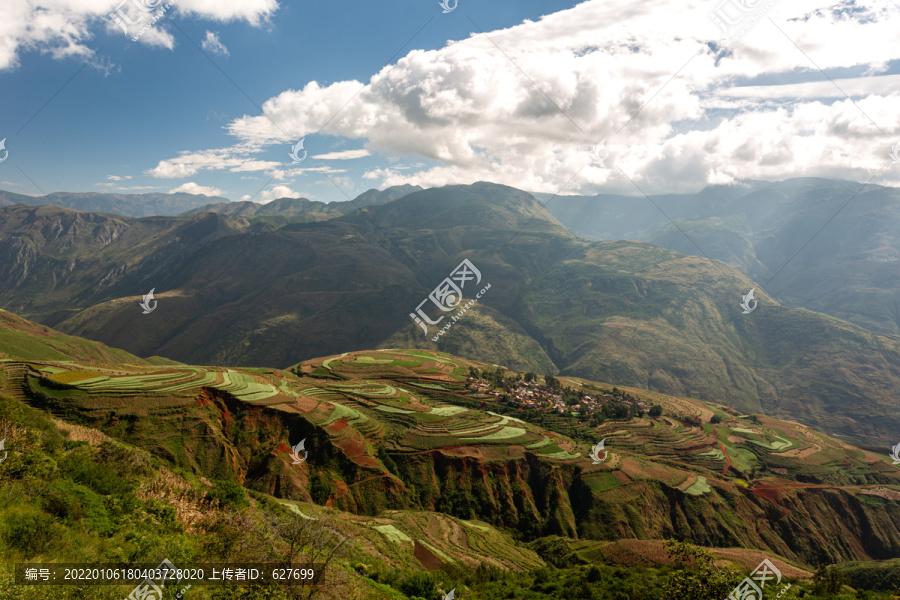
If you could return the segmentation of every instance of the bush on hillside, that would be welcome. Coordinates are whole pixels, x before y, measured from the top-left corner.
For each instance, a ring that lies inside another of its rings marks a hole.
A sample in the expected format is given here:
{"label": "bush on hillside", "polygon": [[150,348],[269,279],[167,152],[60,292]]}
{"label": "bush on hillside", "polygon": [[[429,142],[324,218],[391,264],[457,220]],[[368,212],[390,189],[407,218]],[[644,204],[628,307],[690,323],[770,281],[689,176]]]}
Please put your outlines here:
{"label": "bush on hillside", "polygon": [[63,536],[64,528],[55,522],[49,514],[32,507],[18,507],[5,512],[1,520],[3,524],[2,534],[5,544],[20,551],[27,557],[43,554],[56,546]]}
{"label": "bush on hillside", "polygon": [[249,506],[244,489],[240,484],[229,481],[218,480],[214,482],[214,486],[207,494],[207,499],[216,500],[223,506],[239,509]]}
{"label": "bush on hillside", "polygon": [[421,596],[429,598],[434,596],[437,583],[434,576],[430,573],[424,572],[417,572],[409,575],[401,581],[398,586],[399,590],[408,596]]}

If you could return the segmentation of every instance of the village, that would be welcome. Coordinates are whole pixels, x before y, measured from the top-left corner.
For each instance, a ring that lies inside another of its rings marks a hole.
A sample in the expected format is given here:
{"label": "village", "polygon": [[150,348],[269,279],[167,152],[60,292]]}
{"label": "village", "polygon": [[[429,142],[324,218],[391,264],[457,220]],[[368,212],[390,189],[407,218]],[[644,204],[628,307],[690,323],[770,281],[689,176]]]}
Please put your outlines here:
{"label": "village", "polygon": [[546,375],[542,384],[534,373],[530,373],[514,378],[502,378],[490,373],[485,373],[492,381],[480,378],[478,372],[470,372],[466,388],[474,392],[492,396],[498,401],[523,410],[536,410],[554,412],[559,415],[569,415],[575,417],[590,417],[602,415],[608,418],[619,418],[642,415],[647,412],[654,416],[653,405],[613,388],[609,393],[591,393],[562,386],[558,379]]}

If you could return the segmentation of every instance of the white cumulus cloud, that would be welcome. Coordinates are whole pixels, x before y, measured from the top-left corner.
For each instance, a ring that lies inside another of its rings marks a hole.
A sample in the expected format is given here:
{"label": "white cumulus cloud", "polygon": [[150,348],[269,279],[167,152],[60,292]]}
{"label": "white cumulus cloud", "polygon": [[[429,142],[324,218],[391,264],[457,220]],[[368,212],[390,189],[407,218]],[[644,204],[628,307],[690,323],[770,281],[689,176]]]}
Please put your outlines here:
{"label": "white cumulus cloud", "polygon": [[247,194],[240,199],[244,201],[252,200],[257,203],[266,204],[274,200],[282,198],[312,198],[313,196],[309,194],[302,194],[293,190],[289,186],[283,185],[278,185],[262,191],[254,198]]}
{"label": "white cumulus cloud", "polygon": [[372,155],[368,150],[362,149],[354,150],[338,151],[315,155],[311,158],[322,160],[344,160],[360,158]]}
{"label": "white cumulus cloud", "polygon": [[[140,43],[169,48],[174,47],[174,37],[166,29],[166,19],[183,16],[222,22],[241,20],[255,26],[268,20],[279,7],[277,0],[176,0],[155,25],[150,23],[166,4],[165,0],[51,0],[1,0],[0,5],[0,70],[16,68],[20,52],[37,49],[58,58],[72,57],[91,58],[95,52],[91,41],[98,27],[105,27],[110,33],[118,33],[128,40],[140,33]],[[109,16],[118,11],[118,19]]]}
{"label": "white cumulus cloud", "polygon": [[169,191],[169,193],[180,193],[195,194],[209,196],[221,196],[225,193],[218,188],[205,186],[200,185],[194,182],[187,182]]}
{"label": "white cumulus cloud", "polygon": [[[363,143],[368,151],[411,161],[428,158],[431,165],[417,170],[377,165],[360,176],[386,186],[407,183],[430,186],[486,180],[542,192],[587,193],[601,189],[634,193],[633,180],[647,193],[693,191],[709,183],[809,175],[863,179],[886,164],[887,149],[900,138],[900,96],[896,75],[886,72],[890,64],[899,60],[900,5],[894,0],[797,0],[777,3],[740,41],[728,40],[709,16],[719,3],[715,0],[590,0],[570,8],[502,30],[476,33],[436,50],[413,50],[362,82],[350,80],[323,85],[310,80],[265,101],[264,114],[236,117],[226,128],[239,145],[260,149],[293,141],[316,132]],[[203,168],[235,170],[225,156],[211,163],[203,151],[162,161],[154,171]],[[611,157],[607,166],[592,164],[589,153],[604,138]],[[900,185],[900,170],[887,169],[876,183]],[[240,163],[248,170],[266,168],[264,160]]]}
{"label": "white cumulus cloud", "polygon": [[218,33],[214,33],[210,31],[207,31],[201,47],[205,50],[214,54],[224,56],[228,56],[229,52],[226,46],[218,39]]}

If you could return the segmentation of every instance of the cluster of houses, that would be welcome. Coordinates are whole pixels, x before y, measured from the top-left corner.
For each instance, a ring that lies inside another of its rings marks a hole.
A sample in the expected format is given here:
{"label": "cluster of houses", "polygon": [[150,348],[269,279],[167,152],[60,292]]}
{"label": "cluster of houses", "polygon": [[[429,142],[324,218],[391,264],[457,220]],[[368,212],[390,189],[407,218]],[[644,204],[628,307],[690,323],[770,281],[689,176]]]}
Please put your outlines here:
{"label": "cluster of houses", "polygon": [[616,396],[610,394],[580,395],[577,399],[577,403],[566,405],[563,391],[538,382],[509,379],[503,381],[503,390],[496,389],[487,381],[470,377],[467,380],[467,388],[477,393],[483,393],[493,396],[500,401],[505,395],[509,404],[525,409],[536,410],[550,410],[562,415],[568,413],[579,416],[584,415],[592,415],[606,404],[615,403],[629,405],[646,412],[651,408],[650,404],[637,398]]}

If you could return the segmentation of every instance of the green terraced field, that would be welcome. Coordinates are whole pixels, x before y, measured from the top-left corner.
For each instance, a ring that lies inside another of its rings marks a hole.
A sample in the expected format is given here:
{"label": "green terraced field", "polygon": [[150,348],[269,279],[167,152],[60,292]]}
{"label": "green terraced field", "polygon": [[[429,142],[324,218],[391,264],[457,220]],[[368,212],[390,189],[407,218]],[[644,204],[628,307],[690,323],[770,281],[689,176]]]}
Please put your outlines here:
{"label": "green terraced field", "polygon": [[561,452],[549,453],[542,453],[541,456],[552,459],[559,460],[573,460],[578,458],[582,456],[581,452],[574,453],[570,453],[566,451],[559,451]]}
{"label": "green terraced field", "polygon": [[548,436],[544,436],[543,439],[538,442],[525,446],[528,450],[537,449],[543,447],[551,443],[551,438]]}
{"label": "green terraced field", "polygon": [[367,418],[355,410],[349,407],[333,402],[327,402],[335,408],[323,424],[324,426],[343,418],[349,421],[360,420],[364,420]]}
{"label": "green terraced field", "polygon": [[380,532],[392,542],[398,544],[402,542],[412,542],[412,539],[393,525],[379,525],[372,527]]}
{"label": "green terraced field", "polygon": [[399,414],[410,414],[416,412],[411,410],[402,409],[390,406],[380,405],[374,408],[383,412]]}
{"label": "green terraced field", "polygon": [[487,441],[504,440],[521,436],[527,432],[527,430],[523,428],[507,426],[496,432],[480,437],[470,437],[460,438],[460,442]]}
{"label": "green terraced field", "polygon": [[433,407],[431,411],[432,415],[433,414],[444,416],[452,416],[467,412],[470,410],[464,407],[452,406],[444,406],[442,407]]}
{"label": "green terraced field", "polygon": [[624,484],[613,474],[609,472],[601,472],[599,473],[593,473],[585,477],[585,481],[594,492],[602,492],[611,490]]}
{"label": "green terraced field", "polygon": [[773,442],[764,442],[757,440],[749,440],[750,443],[776,452],[779,452],[787,449],[794,445],[792,442],[779,436],[772,436],[780,440]]}
{"label": "green terraced field", "polygon": [[697,481],[685,490],[685,493],[697,496],[702,495],[713,490],[709,485],[705,476],[698,476]]}
{"label": "green terraced field", "polygon": [[721,449],[715,448],[707,452],[699,453],[698,456],[706,456],[718,460],[725,460],[725,456]]}

